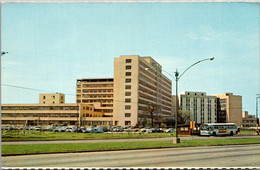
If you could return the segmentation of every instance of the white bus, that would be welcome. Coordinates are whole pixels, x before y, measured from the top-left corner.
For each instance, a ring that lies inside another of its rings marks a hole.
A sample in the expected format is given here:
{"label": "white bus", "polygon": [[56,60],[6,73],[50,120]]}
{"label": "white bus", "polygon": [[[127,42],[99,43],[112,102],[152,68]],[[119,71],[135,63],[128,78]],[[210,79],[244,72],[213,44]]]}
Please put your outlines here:
{"label": "white bus", "polygon": [[238,129],[235,123],[209,123],[205,124],[202,124],[200,128],[200,135],[214,136],[219,135],[228,135],[233,136],[233,135],[238,133]]}

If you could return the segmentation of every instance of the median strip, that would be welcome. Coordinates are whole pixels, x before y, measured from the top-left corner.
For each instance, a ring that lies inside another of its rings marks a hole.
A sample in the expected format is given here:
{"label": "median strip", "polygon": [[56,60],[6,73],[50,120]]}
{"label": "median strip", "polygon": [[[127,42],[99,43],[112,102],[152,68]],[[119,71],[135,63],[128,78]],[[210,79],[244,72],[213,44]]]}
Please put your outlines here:
{"label": "median strip", "polygon": [[151,141],[129,142],[112,142],[90,143],[76,143],[54,144],[36,144],[6,145],[2,145],[2,156],[26,155],[27,154],[39,154],[62,153],[84,152],[103,151],[108,151],[136,149],[151,149],[166,148],[183,147],[206,146],[226,145],[249,144],[260,144],[260,138],[240,138],[238,139],[217,139],[219,140],[211,139],[185,140],[181,141],[181,143],[177,144],[173,144],[172,140],[162,141]]}

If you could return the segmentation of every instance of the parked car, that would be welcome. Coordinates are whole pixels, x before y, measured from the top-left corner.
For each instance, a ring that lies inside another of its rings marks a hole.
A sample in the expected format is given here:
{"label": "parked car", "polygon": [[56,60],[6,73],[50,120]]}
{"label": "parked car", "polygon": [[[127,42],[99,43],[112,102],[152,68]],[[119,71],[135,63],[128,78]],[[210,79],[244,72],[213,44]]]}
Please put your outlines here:
{"label": "parked car", "polygon": [[150,127],[145,127],[141,129],[140,132],[148,132],[148,129],[150,129]]}
{"label": "parked car", "polygon": [[35,127],[34,126],[30,126],[29,129],[30,130],[35,130]]}
{"label": "parked car", "polygon": [[93,131],[94,127],[90,126],[91,127],[87,127],[83,132],[84,133],[92,133],[94,130]]}
{"label": "parked car", "polygon": [[54,129],[54,127],[52,126],[46,126],[48,127],[43,127],[43,131],[53,131]]}
{"label": "parked car", "polygon": [[56,132],[65,132],[66,127],[64,127],[58,126],[54,128],[53,131]]}
{"label": "parked car", "polygon": [[95,127],[93,130],[94,133],[104,133],[104,131],[102,127]]}
{"label": "parked car", "polygon": [[149,129],[147,131],[148,133],[152,133],[156,132],[156,129],[154,128]]}
{"label": "parked car", "polygon": [[65,132],[75,132],[77,129],[77,127],[66,127],[65,130]]}
{"label": "parked car", "polygon": [[177,131],[173,128],[168,128],[170,129],[166,129],[165,132],[168,133],[176,132]]}
{"label": "parked car", "polygon": [[34,129],[34,130],[39,131],[41,130],[41,127],[40,126],[36,126]]}

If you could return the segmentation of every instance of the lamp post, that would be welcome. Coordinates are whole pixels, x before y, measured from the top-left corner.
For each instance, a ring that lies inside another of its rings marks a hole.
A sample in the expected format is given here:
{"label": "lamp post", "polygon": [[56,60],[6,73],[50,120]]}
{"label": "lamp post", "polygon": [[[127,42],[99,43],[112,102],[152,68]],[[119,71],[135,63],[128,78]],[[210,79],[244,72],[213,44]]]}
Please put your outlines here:
{"label": "lamp post", "polygon": [[176,135],[176,139],[172,142],[176,143],[180,143],[180,138],[178,138],[177,122],[178,114],[178,83],[179,79],[183,76],[183,74],[187,71],[192,67],[197,64],[204,61],[210,60],[214,60],[214,57],[209,57],[211,58],[207,58],[196,62],[190,66],[181,74],[180,75],[177,69],[176,70],[175,74],[176,88],[176,106],[175,119],[175,123]]}
{"label": "lamp post", "polygon": [[6,55],[4,54],[8,54],[8,52],[1,52],[1,56]]}
{"label": "lamp post", "polygon": [[259,101],[258,101],[260,98],[260,94],[256,94],[256,117],[258,120],[258,105]]}

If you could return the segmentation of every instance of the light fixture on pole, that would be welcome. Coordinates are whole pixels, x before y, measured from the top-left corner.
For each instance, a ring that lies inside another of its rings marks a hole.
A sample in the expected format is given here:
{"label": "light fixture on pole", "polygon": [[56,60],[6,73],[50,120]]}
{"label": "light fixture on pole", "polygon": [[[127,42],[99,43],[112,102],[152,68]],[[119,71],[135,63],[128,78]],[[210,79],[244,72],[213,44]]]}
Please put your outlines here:
{"label": "light fixture on pole", "polygon": [[[260,94],[256,94],[256,117],[258,120],[258,105],[260,97]],[[258,123],[259,123],[259,122],[258,121]]]}
{"label": "light fixture on pole", "polygon": [[1,56],[6,55],[4,54],[8,54],[8,52],[1,52]]}
{"label": "light fixture on pole", "polygon": [[[214,60],[214,57],[209,57],[211,58],[207,58],[199,61],[197,62],[196,62],[190,66],[181,74],[180,75],[178,71],[176,68],[175,77],[171,75],[171,74],[166,71],[162,70],[163,71],[173,78],[176,82],[176,103],[175,118],[175,123],[176,137],[173,141],[173,143],[180,143],[180,138],[178,138],[177,120],[178,118],[178,82],[181,77],[182,77],[185,72],[195,65],[201,62],[209,60]],[[145,68],[146,71],[150,69],[149,68]]]}
{"label": "light fixture on pole", "polygon": [[210,60],[214,60],[214,57],[209,57],[211,58],[208,58],[201,60],[197,62],[196,62],[190,66],[181,74],[180,75],[177,69],[176,70],[175,74],[176,88],[176,104],[175,119],[175,123],[176,137],[173,141],[173,143],[180,143],[180,138],[178,138],[178,131],[177,127],[178,127],[177,123],[178,115],[178,83],[179,79],[183,76],[183,74],[187,71],[192,67],[197,64],[204,61]]}

